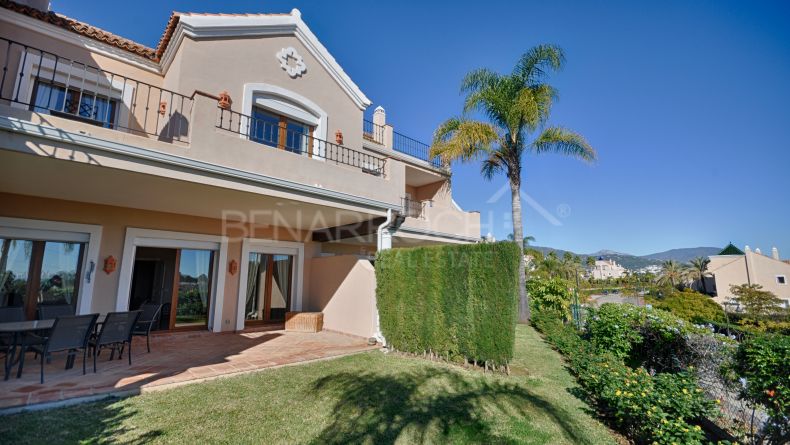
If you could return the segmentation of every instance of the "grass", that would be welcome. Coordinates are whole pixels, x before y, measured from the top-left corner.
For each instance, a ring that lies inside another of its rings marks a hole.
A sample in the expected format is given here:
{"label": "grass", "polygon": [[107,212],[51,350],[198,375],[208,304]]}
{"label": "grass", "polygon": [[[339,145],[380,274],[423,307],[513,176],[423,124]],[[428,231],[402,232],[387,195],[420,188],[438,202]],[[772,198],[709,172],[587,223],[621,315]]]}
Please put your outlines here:
{"label": "grass", "polygon": [[24,413],[0,418],[0,435],[5,443],[35,444],[76,443],[307,443],[322,444],[359,443],[376,444],[399,443],[463,443],[584,444],[617,443],[607,428],[590,416],[585,405],[569,393],[575,382],[564,368],[559,355],[549,348],[531,327],[519,325],[516,338],[516,357],[511,367],[511,376],[492,375],[419,359],[373,352],[299,366],[275,369],[116,400],[110,400],[50,410]]}

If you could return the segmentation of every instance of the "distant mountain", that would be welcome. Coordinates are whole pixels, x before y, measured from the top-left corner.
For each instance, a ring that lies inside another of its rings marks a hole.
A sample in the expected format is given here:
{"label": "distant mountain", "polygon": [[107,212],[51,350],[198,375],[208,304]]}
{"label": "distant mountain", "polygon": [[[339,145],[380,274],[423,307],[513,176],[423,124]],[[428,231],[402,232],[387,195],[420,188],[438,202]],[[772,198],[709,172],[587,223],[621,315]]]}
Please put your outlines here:
{"label": "distant mountain", "polygon": [[[615,261],[627,269],[634,270],[653,265],[661,264],[659,260],[650,259],[610,250],[603,250],[587,254],[579,254],[569,251],[573,255],[578,255],[584,262],[587,257],[611,259]],[[530,246],[533,248],[540,251],[545,255],[552,251],[554,251],[558,257],[562,257],[566,251],[564,250],[541,246]]]}
{"label": "distant mountain", "polygon": [[705,257],[719,253],[722,249],[719,247],[696,247],[692,248],[685,248],[673,249],[662,252],[652,254],[643,256],[644,258],[662,261],[672,259],[681,262],[687,262],[696,257]]}
{"label": "distant mountain", "polygon": [[[697,247],[693,248],[683,248],[673,249],[662,252],[646,255],[638,256],[611,250],[602,250],[587,254],[578,254],[568,250],[573,255],[577,255],[584,260],[588,257],[592,257],[596,258],[601,257],[614,260],[625,268],[630,270],[634,270],[653,265],[660,265],[662,261],[672,259],[682,263],[685,263],[696,257],[702,256],[704,257],[717,254],[722,248],[710,247]],[[546,255],[553,250],[558,257],[562,257],[566,251],[543,246],[530,246]]]}

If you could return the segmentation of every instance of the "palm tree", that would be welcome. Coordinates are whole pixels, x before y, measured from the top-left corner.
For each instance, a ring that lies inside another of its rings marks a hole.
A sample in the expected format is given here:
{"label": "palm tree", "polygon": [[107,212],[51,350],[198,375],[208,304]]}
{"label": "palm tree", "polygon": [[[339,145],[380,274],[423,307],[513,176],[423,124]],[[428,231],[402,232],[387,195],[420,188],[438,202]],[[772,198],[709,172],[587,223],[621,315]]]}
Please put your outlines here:
{"label": "palm tree", "polygon": [[[534,154],[557,153],[589,161],[596,160],[596,152],[581,135],[558,126],[546,126],[552,105],[557,97],[557,91],[545,81],[548,74],[563,67],[565,58],[561,48],[551,45],[538,45],[523,54],[510,74],[500,74],[488,69],[479,69],[468,73],[462,82],[461,91],[466,94],[462,116],[450,118],[439,126],[435,133],[431,150],[431,157],[438,156],[446,163],[455,160],[467,161],[482,160],[481,172],[489,180],[498,172],[505,173],[510,183],[514,240],[523,249],[522,217],[520,191],[522,183],[522,158],[525,152]],[[525,264],[522,255],[519,265],[519,317],[521,322],[527,322],[531,318],[526,290]],[[467,116],[473,112],[478,112],[486,119],[477,120]]]}
{"label": "palm tree", "polygon": [[671,259],[662,262],[662,270],[657,280],[658,284],[663,285],[670,284],[674,288],[679,281],[683,280],[684,272],[681,265],[676,261]]}
{"label": "palm tree", "polygon": [[[530,236],[524,236],[523,239],[523,250],[527,250],[530,245],[530,242],[534,242],[536,240],[534,236],[528,235]],[[507,236],[508,240],[513,241],[514,239],[514,234],[512,233]]]}
{"label": "palm tree", "polygon": [[703,293],[707,295],[707,290],[705,280],[710,259],[705,257],[696,257],[690,261],[687,267],[686,272],[688,277],[693,281],[699,280],[702,285]]}

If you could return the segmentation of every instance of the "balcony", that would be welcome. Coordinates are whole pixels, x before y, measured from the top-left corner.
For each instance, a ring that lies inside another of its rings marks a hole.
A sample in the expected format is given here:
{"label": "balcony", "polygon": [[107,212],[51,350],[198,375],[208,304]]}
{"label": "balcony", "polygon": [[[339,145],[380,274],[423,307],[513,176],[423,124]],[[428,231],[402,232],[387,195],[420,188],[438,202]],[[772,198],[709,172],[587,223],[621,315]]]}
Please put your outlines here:
{"label": "balcony", "polygon": [[411,156],[428,163],[435,168],[444,168],[440,158],[436,157],[431,158],[429,155],[430,151],[430,147],[429,145],[399,133],[393,131],[393,149],[398,152]]}
{"label": "balcony", "polygon": [[377,107],[374,112],[373,121],[363,119],[363,123],[362,127],[364,140],[375,144],[381,148],[388,148],[428,164],[434,169],[447,170],[447,168],[438,157],[431,158],[429,145],[397,132],[393,131],[392,126],[386,124],[386,115],[382,107]]}
{"label": "balcony", "polygon": [[307,133],[293,131],[282,125],[277,125],[265,120],[255,118],[245,114],[218,107],[216,128],[240,135],[247,140],[292,153],[314,159],[328,161],[361,169],[365,173],[377,176],[383,175],[386,159],[317,138]]}
{"label": "balcony", "polygon": [[363,120],[363,137],[367,140],[374,142],[380,145],[385,145],[385,127],[368,120]]}
{"label": "balcony", "polygon": [[69,119],[87,124],[142,136],[166,142],[188,144],[193,104],[193,99],[175,92],[11,40],[0,38],[0,59],[3,69],[0,85],[0,103],[7,104],[12,107]]}
{"label": "balcony", "polygon": [[410,218],[422,218],[425,207],[425,202],[413,199],[409,197],[401,197],[401,203],[403,211],[403,215]]}

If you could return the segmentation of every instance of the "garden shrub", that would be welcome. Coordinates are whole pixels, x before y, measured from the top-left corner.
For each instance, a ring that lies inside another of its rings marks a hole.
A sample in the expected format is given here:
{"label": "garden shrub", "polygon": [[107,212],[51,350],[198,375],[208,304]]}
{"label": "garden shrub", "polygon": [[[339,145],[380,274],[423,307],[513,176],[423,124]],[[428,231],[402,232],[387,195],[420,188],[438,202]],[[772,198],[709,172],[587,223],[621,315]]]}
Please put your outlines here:
{"label": "garden shrub", "polygon": [[661,372],[666,371],[681,371],[693,363],[695,358],[687,343],[690,334],[711,334],[709,327],[696,326],[664,310],[643,308],[625,304],[605,303],[587,319],[587,334],[591,342],[599,352],[608,352],[626,360],[631,366],[641,366]]}
{"label": "garden shrub", "polygon": [[567,319],[570,315],[570,310],[572,295],[566,282],[559,278],[555,278],[531,277],[527,282],[527,288],[530,298],[530,304],[533,312],[541,312],[552,311]]}
{"label": "garden shrub", "polygon": [[751,336],[741,343],[735,355],[735,371],[744,381],[742,396],[751,403],[762,405],[769,417],[764,433],[772,443],[790,443],[790,337],[782,335]]}
{"label": "garden shrub", "polygon": [[615,354],[599,350],[599,347],[586,340],[571,326],[565,326],[554,313],[535,313],[532,320],[535,327],[545,335],[546,339],[568,359],[569,364],[588,400],[622,432],[638,443],[679,444],[701,444],[705,436],[700,426],[694,423],[700,416],[712,416],[716,412],[715,403],[707,400],[697,384],[691,368],[688,372],[650,374],[644,367],[630,368]]}
{"label": "garden shrub", "polygon": [[685,320],[695,323],[702,323],[708,321],[725,322],[725,315],[721,306],[710,297],[693,291],[684,291],[682,292],[674,292],[667,296],[659,299],[653,299],[651,302],[655,308],[663,309]]}
{"label": "garden shrub", "polygon": [[451,360],[470,360],[498,365],[508,364],[513,355],[517,314],[519,248],[514,242],[448,246],[437,246],[403,249],[390,249],[379,252],[376,259],[377,299],[381,329],[389,345],[399,351],[413,353],[432,353]]}

